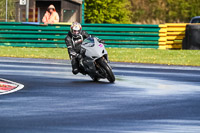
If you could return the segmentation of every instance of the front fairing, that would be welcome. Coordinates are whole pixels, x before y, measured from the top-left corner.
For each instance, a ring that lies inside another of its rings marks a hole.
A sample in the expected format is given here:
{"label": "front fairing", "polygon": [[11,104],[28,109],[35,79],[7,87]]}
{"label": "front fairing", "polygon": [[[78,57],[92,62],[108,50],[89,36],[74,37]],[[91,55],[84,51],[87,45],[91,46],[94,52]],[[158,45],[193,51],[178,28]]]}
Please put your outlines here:
{"label": "front fairing", "polygon": [[81,63],[81,64],[84,68],[87,73],[92,77],[93,77],[106,78],[104,77],[100,74],[97,71],[96,65],[95,61],[100,58],[105,57],[107,57],[107,52],[103,44],[98,42],[97,38],[93,37],[92,37],[85,39],[82,45],[81,46],[81,54],[84,55],[82,60]]}
{"label": "front fairing", "polygon": [[103,44],[98,42],[97,38],[93,37],[95,38],[89,38],[88,40],[84,41],[82,45],[81,46],[85,51],[85,56],[91,58],[95,60],[104,56],[105,55],[107,55],[107,52],[104,45]]}

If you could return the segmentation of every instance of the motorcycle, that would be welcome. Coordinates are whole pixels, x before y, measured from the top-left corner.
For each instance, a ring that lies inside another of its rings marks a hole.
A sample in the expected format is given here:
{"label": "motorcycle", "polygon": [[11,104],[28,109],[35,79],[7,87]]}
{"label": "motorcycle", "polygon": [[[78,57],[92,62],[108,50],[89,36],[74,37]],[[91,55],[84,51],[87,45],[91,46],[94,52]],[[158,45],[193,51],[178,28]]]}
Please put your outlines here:
{"label": "motorcycle", "polygon": [[82,44],[81,47],[80,54],[82,57],[79,61],[79,67],[81,71],[82,74],[86,75],[86,74],[90,76],[91,77],[93,81],[98,81],[101,79],[107,79],[110,83],[114,83],[115,81],[115,77],[112,71],[112,69],[110,65],[107,63],[109,62],[108,58],[108,54],[105,48],[104,44],[100,43],[96,37],[90,37],[86,39],[85,39]]}

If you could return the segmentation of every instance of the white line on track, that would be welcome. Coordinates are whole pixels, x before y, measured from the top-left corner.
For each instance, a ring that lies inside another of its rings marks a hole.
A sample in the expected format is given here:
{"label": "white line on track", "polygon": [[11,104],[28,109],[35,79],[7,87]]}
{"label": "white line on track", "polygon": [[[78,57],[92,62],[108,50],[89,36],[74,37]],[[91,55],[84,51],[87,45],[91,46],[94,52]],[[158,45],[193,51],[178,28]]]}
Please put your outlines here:
{"label": "white line on track", "polygon": [[17,85],[17,88],[13,89],[9,91],[7,91],[0,93],[0,95],[12,93],[20,90],[24,88],[24,85],[18,83],[8,80],[0,78],[0,80],[11,83]]}

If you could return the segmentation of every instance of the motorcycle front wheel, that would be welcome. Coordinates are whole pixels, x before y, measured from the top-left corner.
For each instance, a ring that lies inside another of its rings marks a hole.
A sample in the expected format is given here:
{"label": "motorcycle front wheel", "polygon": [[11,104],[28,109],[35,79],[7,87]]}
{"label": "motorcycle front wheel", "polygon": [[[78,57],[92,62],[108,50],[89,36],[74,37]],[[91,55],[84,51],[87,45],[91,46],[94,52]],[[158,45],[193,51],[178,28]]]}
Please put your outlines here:
{"label": "motorcycle front wheel", "polygon": [[115,77],[110,66],[108,64],[105,58],[100,58],[98,61],[99,65],[105,70],[107,77],[106,77],[110,83],[114,83],[115,81]]}
{"label": "motorcycle front wheel", "polygon": [[101,79],[96,77],[91,77],[94,82],[97,82]]}

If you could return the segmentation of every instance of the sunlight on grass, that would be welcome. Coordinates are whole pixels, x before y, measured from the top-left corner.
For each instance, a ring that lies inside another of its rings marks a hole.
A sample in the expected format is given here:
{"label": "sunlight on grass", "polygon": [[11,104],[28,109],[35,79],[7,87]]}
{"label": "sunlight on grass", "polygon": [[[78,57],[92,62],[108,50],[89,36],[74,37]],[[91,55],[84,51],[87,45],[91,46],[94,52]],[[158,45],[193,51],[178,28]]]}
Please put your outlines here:
{"label": "sunlight on grass", "polygon": [[177,65],[185,65],[200,66],[200,60],[199,55],[200,57],[200,51],[196,50],[165,50],[147,49],[124,49],[110,48],[112,49],[108,49],[109,56],[112,61],[121,62],[143,63],[158,64]]}
{"label": "sunlight on grass", "polygon": [[[200,66],[200,51],[196,50],[166,50],[146,49],[137,49],[117,48],[107,48],[107,50],[109,54],[109,59],[114,62],[121,62],[142,63],[159,64],[176,65],[183,65]],[[32,58],[36,58],[55,59],[69,59],[68,52],[66,48],[26,48],[6,47],[0,47],[0,56],[3,57],[11,57]]]}
{"label": "sunlight on grass", "polygon": [[3,57],[13,57],[30,58],[38,58],[55,59],[69,59],[67,49],[61,48],[24,48],[8,47],[0,47],[1,51],[0,49],[0,56]]}

